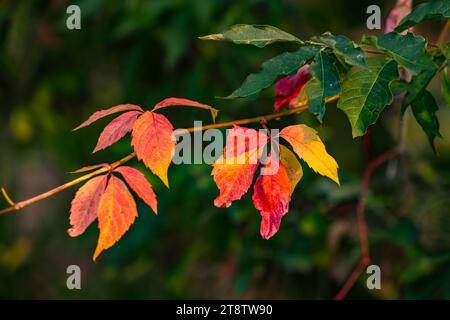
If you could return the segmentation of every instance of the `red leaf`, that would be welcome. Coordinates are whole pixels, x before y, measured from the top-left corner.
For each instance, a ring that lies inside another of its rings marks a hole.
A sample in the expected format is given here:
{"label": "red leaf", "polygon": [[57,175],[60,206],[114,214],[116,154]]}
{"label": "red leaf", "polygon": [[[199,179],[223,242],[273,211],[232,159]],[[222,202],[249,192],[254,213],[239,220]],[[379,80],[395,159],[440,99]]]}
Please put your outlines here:
{"label": "red leaf", "polygon": [[98,111],[93,114],[84,122],[79,126],[72,130],[74,131],[89,125],[99,119],[112,114],[115,113],[124,111],[135,110],[143,112],[142,108],[136,105],[128,104],[121,104],[123,105],[118,105],[110,108],[108,109]]}
{"label": "red leaf", "polygon": [[128,133],[131,129],[133,124],[136,119],[141,113],[140,111],[131,111],[123,114],[119,116],[113,120],[105,127],[100,136],[96,146],[93,153],[106,148],[118,141]]}
{"label": "red leaf", "polygon": [[78,190],[72,202],[70,218],[70,223],[73,227],[68,230],[69,236],[75,237],[83,233],[86,229],[97,217],[97,211],[101,197],[105,189],[107,178],[108,177],[105,175],[95,177],[90,180]]}
{"label": "red leaf", "polygon": [[157,214],[157,201],[156,196],[153,190],[151,185],[145,177],[141,172],[131,167],[127,166],[121,166],[113,171],[120,173],[128,184],[145,203],[151,207],[153,211]]}
{"label": "red leaf", "polygon": [[83,167],[77,170],[69,172],[70,173],[80,173],[90,171],[101,168],[109,166],[109,164],[107,163],[101,163],[103,164],[92,165]]}
{"label": "red leaf", "polygon": [[272,151],[266,160],[264,167],[270,170],[271,166],[276,165],[278,166],[278,170],[272,174],[260,175],[257,179],[254,186],[253,201],[256,209],[260,211],[262,218],[260,229],[261,236],[265,239],[269,239],[278,231],[282,217],[288,212],[290,199],[291,199],[291,185],[286,169],[278,157],[275,158]]}
{"label": "red leaf", "polygon": [[188,99],[171,97],[163,100],[157,104],[155,106],[153,110],[151,111],[154,111],[161,108],[172,106],[190,106],[210,110],[213,120],[214,122],[218,112],[218,110],[208,105],[204,104],[194,101]]}
{"label": "red leaf", "polygon": [[[403,18],[410,14],[410,13],[412,9],[412,0],[397,0],[395,7],[392,9],[386,21],[385,29],[385,33],[393,32],[395,28]],[[413,28],[409,28],[401,33],[401,34],[405,34],[408,32],[412,32]]]}
{"label": "red leaf", "polygon": [[140,116],[135,122],[133,126],[132,137],[132,143],[138,158],[143,161],[146,166],[163,181],[166,186],[169,187],[167,175],[168,168],[170,165],[176,141],[172,136],[173,127],[167,118],[160,114],[149,111],[147,111]]}
{"label": "red leaf", "polygon": [[113,246],[126,232],[134,222],[137,215],[136,205],[132,195],[128,190],[124,182],[115,176],[111,176],[105,191],[101,197],[98,209],[98,217],[100,233],[97,246],[93,258],[94,262],[101,252]]}
{"label": "red leaf", "polygon": [[296,74],[292,76],[288,76],[281,79],[276,83],[275,88],[275,103],[274,108],[276,112],[280,110],[283,106],[291,104],[297,97],[304,86],[311,78],[308,65],[304,65],[304,66],[300,68]]}
{"label": "red leaf", "polygon": [[[213,169],[212,174],[220,192],[219,196],[214,201],[215,206],[220,207],[229,207],[233,201],[241,198],[248,190],[252,182],[254,174],[258,166],[264,147],[267,142],[267,137],[252,129],[243,128],[235,126],[229,133],[224,153],[213,165]],[[238,137],[247,138],[239,140]]]}

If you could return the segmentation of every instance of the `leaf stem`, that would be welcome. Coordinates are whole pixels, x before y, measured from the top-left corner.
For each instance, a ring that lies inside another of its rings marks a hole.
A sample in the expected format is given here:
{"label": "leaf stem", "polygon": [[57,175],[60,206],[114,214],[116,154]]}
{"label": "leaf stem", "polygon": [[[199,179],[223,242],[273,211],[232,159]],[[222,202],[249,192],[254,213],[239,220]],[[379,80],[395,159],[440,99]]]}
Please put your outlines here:
{"label": "leaf stem", "polygon": [[[129,161],[135,157],[137,153],[133,152],[117,161],[99,169],[52,189],[46,192],[25,200],[16,203],[14,204],[11,200],[12,205],[11,206],[0,211],[0,215],[19,210],[25,207],[50,197],[64,190],[76,185],[93,177],[110,171]],[[235,125],[241,125],[277,119],[282,117],[299,113],[307,110],[307,101],[302,101],[292,109],[288,109],[280,112],[267,115],[219,123],[216,123],[204,126],[193,127],[186,129],[179,129],[174,131],[174,134],[180,134],[183,132],[190,132],[201,131],[209,129],[228,127]],[[331,102],[337,100],[340,96],[334,96],[327,99],[326,102]]]}

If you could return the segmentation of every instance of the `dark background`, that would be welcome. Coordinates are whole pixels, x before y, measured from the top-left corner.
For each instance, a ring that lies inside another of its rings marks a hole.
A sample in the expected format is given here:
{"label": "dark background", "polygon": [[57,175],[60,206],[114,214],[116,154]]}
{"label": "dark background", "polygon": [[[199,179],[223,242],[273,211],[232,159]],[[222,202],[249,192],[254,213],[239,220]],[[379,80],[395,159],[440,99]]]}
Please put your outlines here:
{"label": "dark background", "polygon": [[[273,89],[266,90],[256,101],[227,101],[213,98],[226,95],[239,86],[248,73],[257,71],[263,61],[293,47],[279,43],[263,49],[197,40],[198,36],[218,32],[235,23],[271,24],[305,39],[328,30],[358,40],[362,34],[376,34],[384,31],[368,31],[365,26],[367,5],[380,4],[384,20],[395,1],[314,0],[296,1],[225,0],[79,1],[0,1],[0,186],[6,187],[14,201],[22,200],[70,180],[68,172],[89,164],[114,161],[131,152],[129,136],[110,148],[92,155],[98,135],[110,117],[76,133],[70,131],[94,111],[122,103],[134,103],[149,109],[161,99],[172,96],[184,97],[210,104],[221,110],[218,122],[270,113],[273,109]],[[0,298],[244,298],[273,299],[332,298],[357,263],[360,252],[355,216],[361,174],[369,158],[393,147],[398,136],[398,106],[389,107],[382,115],[383,120],[371,129],[370,141],[364,147],[360,139],[352,140],[350,126],[343,113],[330,104],[322,127],[307,113],[268,124],[273,128],[304,121],[315,127],[340,166],[341,188],[303,166],[305,175],[293,196],[290,211],[283,220],[280,230],[269,242],[259,236],[260,215],[253,206],[250,193],[227,209],[216,209],[212,203],[218,192],[207,165],[172,165],[169,171],[170,190],[133,159],[132,165],[143,170],[153,185],[158,197],[159,216],[155,217],[147,206],[138,201],[139,218],[122,240],[93,263],[91,259],[99,231],[94,224],[79,239],[67,236],[70,201],[76,189],[71,189],[23,210],[0,217]],[[372,262],[382,269],[382,290],[367,291],[364,274],[350,294],[349,298],[450,298],[450,150],[449,107],[442,102],[438,78],[429,88],[437,95],[443,140],[437,141],[438,157],[433,154],[424,134],[408,114],[406,155],[402,161],[393,161],[376,171],[367,205]],[[210,123],[208,112],[188,108],[163,111],[177,127],[191,127],[195,118]],[[69,291],[66,287],[66,267],[72,264],[80,265],[82,272],[82,290]],[[79,4],[82,15],[82,30],[66,29],[66,9],[69,4]],[[416,31],[434,42],[443,24],[427,24]],[[7,207],[2,197],[0,207]]]}

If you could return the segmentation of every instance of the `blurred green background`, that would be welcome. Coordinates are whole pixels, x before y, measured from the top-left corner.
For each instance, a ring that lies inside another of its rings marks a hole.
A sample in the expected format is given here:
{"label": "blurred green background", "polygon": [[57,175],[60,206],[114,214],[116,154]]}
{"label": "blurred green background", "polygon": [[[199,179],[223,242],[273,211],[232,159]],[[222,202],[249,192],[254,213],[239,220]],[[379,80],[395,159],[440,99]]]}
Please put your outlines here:
{"label": "blurred green background", "polygon": [[[213,98],[226,95],[239,86],[248,73],[257,71],[262,62],[292,47],[281,43],[263,49],[222,43],[208,43],[197,40],[198,36],[217,32],[235,23],[271,24],[303,38],[329,31],[358,40],[362,34],[375,34],[383,32],[366,30],[366,9],[371,3],[380,5],[384,19],[396,1],[348,0],[238,0],[180,0],[122,1],[88,0],[71,2],[62,0],[32,1],[3,0],[0,5],[0,185],[6,188],[14,200],[22,200],[70,180],[68,172],[89,164],[115,161],[131,151],[128,137],[106,150],[91,155],[98,135],[110,117],[76,133],[70,131],[94,111],[122,103],[133,103],[149,108],[161,99],[172,96],[188,98],[210,104],[221,110],[218,122],[270,113],[273,109],[273,89],[266,90],[256,101],[226,101]],[[381,121],[371,129],[370,141],[364,146],[360,139],[352,140],[350,127],[343,113],[330,104],[322,127],[307,113],[268,124],[273,128],[304,121],[317,128],[329,151],[340,164],[341,188],[313,173],[304,164],[305,175],[294,193],[289,213],[284,218],[279,232],[268,242],[259,236],[260,215],[253,206],[250,193],[227,209],[216,209],[212,203],[218,192],[207,165],[172,165],[169,171],[170,190],[133,159],[132,165],[144,171],[153,185],[159,200],[159,216],[155,217],[142,202],[138,202],[139,218],[122,240],[93,263],[91,259],[99,231],[94,224],[79,238],[68,237],[70,201],[76,189],[68,190],[21,211],[0,217],[0,298],[216,298],[327,299],[335,295],[357,262],[360,252],[355,215],[361,174],[368,160],[393,146],[397,140],[399,107],[395,105],[384,112]],[[443,103],[437,78],[430,87],[440,104],[439,116],[444,140],[437,141],[438,157],[433,154],[424,135],[409,114],[406,141],[407,155],[400,161],[392,161],[376,171],[368,199],[367,212],[372,260],[382,270],[382,290],[367,290],[365,273],[347,297],[378,299],[413,298],[450,298],[450,127],[450,108]],[[211,122],[206,112],[189,108],[163,111],[177,127],[191,127],[194,119]],[[69,291],[66,287],[66,267],[72,264],[80,265],[82,272],[82,290]],[[66,29],[66,8],[70,3],[81,6],[82,30]],[[442,24],[425,24],[416,31],[435,41]],[[7,207],[6,201],[1,197],[0,207]]]}

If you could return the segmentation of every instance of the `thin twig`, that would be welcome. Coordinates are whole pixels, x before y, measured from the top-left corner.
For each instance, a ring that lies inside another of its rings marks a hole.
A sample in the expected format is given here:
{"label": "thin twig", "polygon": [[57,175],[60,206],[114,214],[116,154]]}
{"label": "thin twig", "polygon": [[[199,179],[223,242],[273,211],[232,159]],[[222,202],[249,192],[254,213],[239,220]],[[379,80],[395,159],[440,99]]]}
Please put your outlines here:
{"label": "thin twig", "polygon": [[354,270],[334,299],[337,300],[342,300],[352,288],[370,262],[370,255],[365,211],[367,196],[372,175],[375,170],[384,163],[400,155],[400,151],[398,149],[394,149],[385,153],[370,161],[365,170],[361,182],[360,191],[360,195],[356,210],[357,214],[358,228],[361,245],[361,258]]}
{"label": "thin twig", "polygon": [[[97,175],[105,173],[127,162],[136,156],[135,151],[125,157],[109,165],[87,174],[41,194],[23,201],[13,204],[9,207],[0,211],[0,215],[19,210],[25,207],[50,197],[62,191],[89,179]],[[267,121],[302,112],[307,109],[307,103],[305,102],[300,103],[294,108],[267,115],[244,119],[220,123],[216,123],[204,126],[193,127],[186,129],[179,129],[174,132],[174,134],[181,134],[185,132],[190,132],[201,131],[209,129],[228,127],[235,125],[241,125],[253,123],[257,123],[263,121]],[[327,99],[326,102],[331,102],[337,100],[340,96],[334,96]]]}

